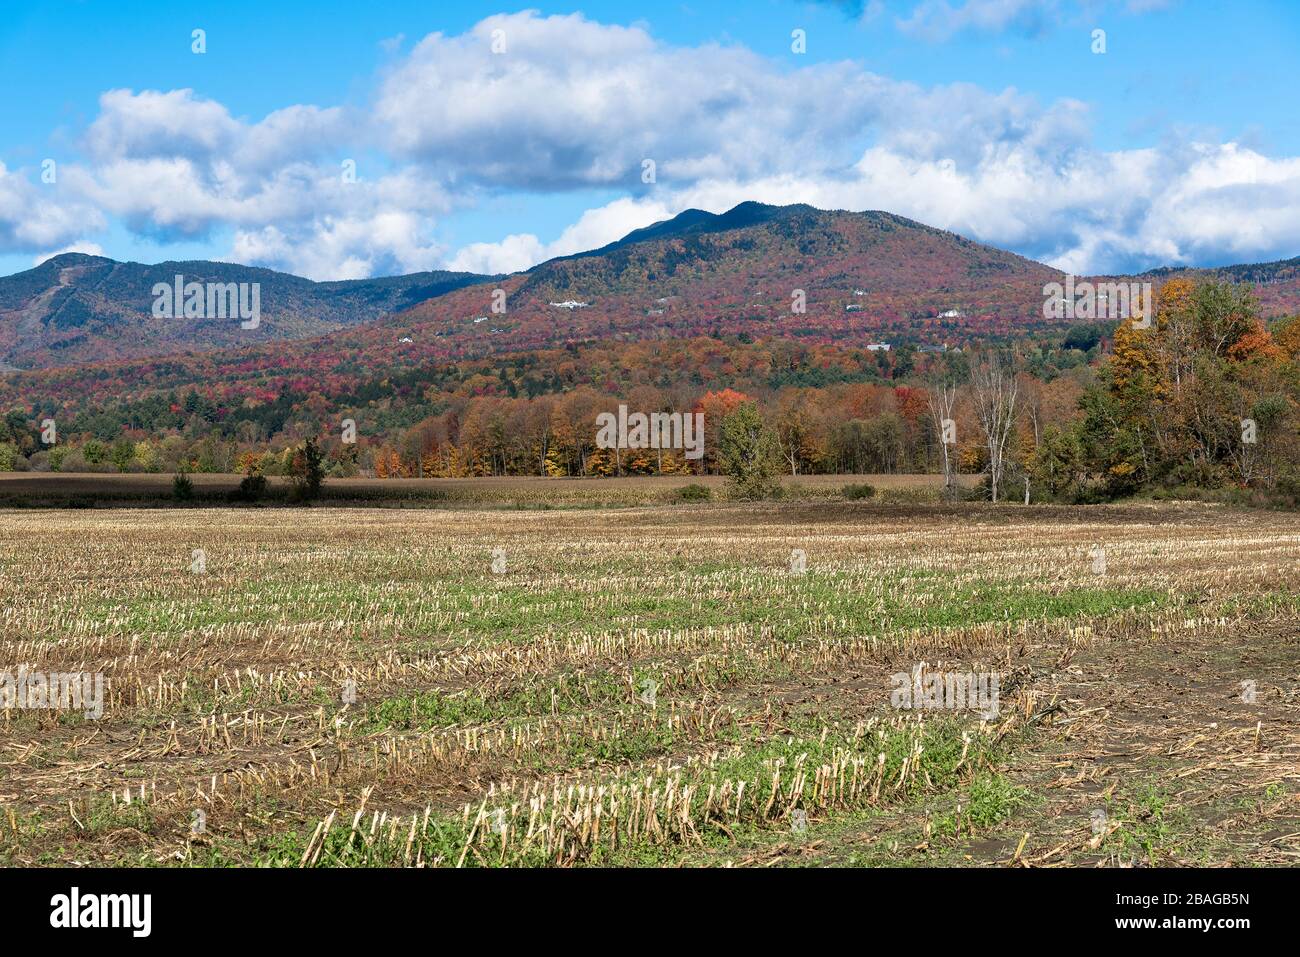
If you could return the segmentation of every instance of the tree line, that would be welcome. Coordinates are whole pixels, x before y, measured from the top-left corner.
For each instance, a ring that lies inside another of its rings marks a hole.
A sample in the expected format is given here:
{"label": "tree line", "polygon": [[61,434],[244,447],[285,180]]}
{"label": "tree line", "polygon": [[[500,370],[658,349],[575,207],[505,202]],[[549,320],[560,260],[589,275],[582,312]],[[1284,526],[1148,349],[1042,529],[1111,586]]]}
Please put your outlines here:
{"label": "tree line", "polygon": [[[319,444],[326,473],[386,478],[528,475],[559,477],[722,473],[742,458],[751,474],[942,473],[954,495],[956,473],[983,474],[983,494],[995,499],[1097,500],[1149,489],[1237,487],[1294,496],[1300,480],[1300,318],[1264,323],[1248,287],[1178,278],[1161,286],[1153,318],[1140,316],[1108,326],[1071,331],[1067,338],[1091,350],[1092,362],[1045,362],[1041,346],[993,348],[928,356],[905,382],[850,382],[762,389],[706,388],[686,377],[666,375],[625,388],[583,385],[544,395],[473,394],[491,383],[469,381],[466,394],[437,394],[431,414],[404,423],[394,409],[378,431],[352,420],[352,442],[343,415],[320,396],[294,407],[299,419],[270,442],[203,428],[211,402],[193,390],[168,408],[194,426],[159,438],[127,427],[112,441],[76,433],[50,447],[42,444],[35,423],[12,411],[0,423],[0,470],[30,468],[66,471],[197,471],[290,474],[307,438]],[[643,413],[704,413],[704,455],[692,461],[679,449],[599,447],[596,418],[623,405]],[[749,436],[753,448],[737,451],[740,436]]]}

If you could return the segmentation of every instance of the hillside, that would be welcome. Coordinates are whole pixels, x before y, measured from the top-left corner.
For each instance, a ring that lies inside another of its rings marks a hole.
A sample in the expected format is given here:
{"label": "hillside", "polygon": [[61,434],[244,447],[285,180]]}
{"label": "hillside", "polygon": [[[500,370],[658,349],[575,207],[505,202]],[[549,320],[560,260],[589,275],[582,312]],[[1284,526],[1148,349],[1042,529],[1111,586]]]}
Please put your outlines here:
{"label": "hillside", "polygon": [[[721,337],[792,339],[806,343],[863,346],[875,342],[934,349],[1070,326],[1075,320],[1044,320],[1044,285],[1062,280],[1062,273],[1048,266],[887,212],[820,211],[805,205],[778,207],[746,202],[721,215],[692,209],[598,249],[552,260],[496,283],[467,287],[357,331],[359,349],[367,336],[410,338],[417,354],[451,358],[603,342]],[[1108,277],[1117,281],[1150,280],[1158,284],[1175,275],[1253,283],[1266,318],[1300,311],[1300,267],[1293,261],[1210,270],[1168,269],[1136,277]],[[491,291],[496,286],[506,292],[506,313],[491,313]],[[802,290],[806,312],[792,309],[796,290]]]}
{"label": "hillside", "polygon": [[[508,295],[508,314],[493,318],[488,333],[516,348],[537,348],[590,339],[687,337],[701,334],[793,337],[822,341],[898,338],[936,346],[974,334],[1004,334],[1040,321],[1043,284],[1057,276],[1049,267],[888,213],[821,211],[802,205],[778,207],[746,202],[719,216],[693,209],[595,251],[549,261],[501,284]],[[417,306],[391,322],[463,343],[472,354],[482,333],[465,327],[467,313],[488,309],[480,288]],[[806,312],[793,311],[796,290],[803,290]],[[954,310],[961,316],[936,318]]]}
{"label": "hillside", "polygon": [[1291,259],[1262,263],[1230,265],[1212,269],[1163,268],[1150,271],[1136,278],[1160,282],[1175,276],[1182,276],[1195,280],[1210,278],[1251,285],[1259,302],[1262,315],[1271,318],[1300,313],[1300,256]]}
{"label": "hillside", "polygon": [[[70,253],[51,258],[35,268],[0,279],[0,369],[30,369],[219,349],[319,335],[346,326],[367,322],[488,277],[465,273],[429,272],[397,277],[320,283],[271,270],[217,262],[166,262],[155,265],[123,263],[102,257]],[[179,274],[189,283],[259,283],[261,314],[257,329],[242,329],[239,321],[216,318],[159,320],[152,315],[155,283],[172,284]]]}
{"label": "hillside", "polygon": [[[509,377],[527,394],[561,391],[581,381],[627,381],[630,356],[660,364],[641,372],[662,385],[764,379],[817,382],[866,375],[895,361],[865,348],[873,342],[935,350],[1069,326],[1074,322],[1042,319],[1043,284],[1062,278],[1051,267],[891,214],[743,204],[721,215],[691,210],[593,251],[544,263],[506,278],[453,276],[448,285],[478,280],[369,323],[355,316],[352,324],[322,336],[196,353],[8,375],[0,388],[0,401],[53,412],[113,406],[196,386],[219,408],[277,406],[276,419],[292,414],[292,403],[317,392],[326,404],[398,404],[436,388],[492,395],[501,385],[495,370],[514,369]],[[404,279],[320,284],[297,279],[284,287],[366,303],[373,313],[436,287]],[[1265,293],[1266,316],[1294,310],[1300,298],[1300,275],[1282,263],[1238,268]],[[78,257],[78,267],[113,268],[109,261]],[[803,290],[807,311],[792,312],[794,290]],[[493,311],[495,289],[505,292],[505,313]],[[1143,277],[1159,282],[1183,270],[1165,270]],[[600,354],[603,373],[582,365]],[[226,321],[223,332],[236,335],[240,324]],[[346,310],[340,305],[332,321],[344,323]],[[748,343],[781,344],[750,351]]]}

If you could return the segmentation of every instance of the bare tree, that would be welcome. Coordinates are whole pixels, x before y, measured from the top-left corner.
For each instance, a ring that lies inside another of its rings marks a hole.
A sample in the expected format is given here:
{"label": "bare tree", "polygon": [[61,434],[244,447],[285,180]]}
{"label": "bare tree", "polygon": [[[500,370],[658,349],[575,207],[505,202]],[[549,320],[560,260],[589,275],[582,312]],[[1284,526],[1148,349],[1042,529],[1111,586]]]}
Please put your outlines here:
{"label": "bare tree", "polygon": [[944,382],[931,387],[928,391],[928,403],[930,416],[939,441],[944,479],[944,494],[946,498],[954,498],[955,490],[955,428],[953,414],[958,389],[955,385]]}
{"label": "bare tree", "polygon": [[1033,434],[1034,449],[1041,445],[1041,435],[1042,405],[1043,401],[1041,384],[1032,374],[1026,371],[1021,371],[1018,376],[1022,408],[1029,421]]}
{"label": "bare tree", "polygon": [[971,376],[974,405],[984,437],[989,459],[991,498],[996,503],[1005,471],[1006,451],[1016,421],[1019,384],[1013,370],[1008,370],[993,352],[980,355],[973,363]]}

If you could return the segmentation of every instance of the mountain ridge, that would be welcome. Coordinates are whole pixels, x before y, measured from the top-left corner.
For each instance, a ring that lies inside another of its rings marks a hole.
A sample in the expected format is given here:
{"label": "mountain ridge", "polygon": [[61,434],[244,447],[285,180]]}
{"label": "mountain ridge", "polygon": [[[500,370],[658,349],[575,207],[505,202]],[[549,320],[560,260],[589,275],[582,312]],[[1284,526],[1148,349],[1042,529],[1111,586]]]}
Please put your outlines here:
{"label": "mountain ridge", "polygon": [[[471,273],[432,271],[392,277],[319,282],[266,268],[206,260],[170,260],[155,264],[125,262],[83,253],[62,253],[24,271],[0,279],[0,364],[8,371],[26,368],[44,368],[219,349],[256,342],[307,338],[382,317],[460,287],[495,278]],[[262,314],[257,330],[240,329],[238,322],[214,318],[175,322],[152,317],[154,284],[173,284],[176,275],[184,275],[186,282],[259,283]]]}
{"label": "mountain ridge", "polygon": [[[13,402],[81,403],[88,394],[142,396],[159,390],[198,387],[229,402],[270,402],[283,392],[344,392],[364,382],[371,392],[399,379],[414,389],[426,371],[465,361],[549,352],[639,341],[785,340],[804,348],[823,344],[858,349],[877,342],[935,350],[1068,327],[1073,321],[1043,319],[1043,286],[1061,279],[1061,272],[1033,260],[886,212],[821,211],[808,206],[773,207],[749,202],[719,215],[691,209],[586,254],[555,258],[504,278],[457,273],[452,287],[401,310],[339,325],[320,335],[264,341],[242,338],[221,348],[193,349],[46,368],[41,376],[10,372],[0,398]],[[1300,309],[1300,260],[1235,267],[1262,281],[1258,287],[1273,314]],[[381,298],[419,294],[428,288],[400,276],[322,284],[300,280],[315,288],[369,289]],[[54,266],[103,268],[111,259],[71,256]],[[498,288],[505,294],[505,313],[496,312]],[[151,266],[162,276],[177,264]],[[804,313],[794,309],[800,292],[806,303]],[[239,323],[224,321],[224,331],[239,330]],[[1191,272],[1176,269],[1155,278]]]}

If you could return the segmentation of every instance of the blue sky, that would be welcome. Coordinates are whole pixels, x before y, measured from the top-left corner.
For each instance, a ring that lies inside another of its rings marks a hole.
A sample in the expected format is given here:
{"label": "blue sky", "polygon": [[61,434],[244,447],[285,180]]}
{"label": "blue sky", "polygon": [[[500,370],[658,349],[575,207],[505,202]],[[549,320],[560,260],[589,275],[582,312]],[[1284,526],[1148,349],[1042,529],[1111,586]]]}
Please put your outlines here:
{"label": "blue sky", "polygon": [[[504,271],[600,244],[692,205],[720,211],[743,199],[890,210],[1080,272],[1273,259],[1300,254],[1300,128],[1289,75],[1300,44],[1300,3],[1176,0],[865,0],[855,3],[594,3],[518,8],[476,3],[226,2],[176,8],[133,2],[50,2],[5,8],[0,29],[0,274],[70,247],[123,259],[211,258],[255,263],[324,279],[449,267]],[[345,160],[356,162],[356,183],[345,183],[339,173]],[[205,30],[206,53],[192,52],[194,29]],[[805,31],[806,53],[791,50],[794,30]],[[55,160],[54,182],[41,181],[45,160]],[[655,161],[654,183],[641,176],[647,159]]]}

